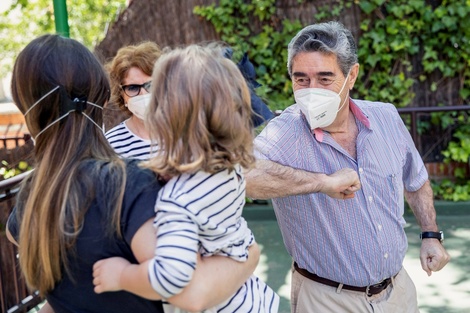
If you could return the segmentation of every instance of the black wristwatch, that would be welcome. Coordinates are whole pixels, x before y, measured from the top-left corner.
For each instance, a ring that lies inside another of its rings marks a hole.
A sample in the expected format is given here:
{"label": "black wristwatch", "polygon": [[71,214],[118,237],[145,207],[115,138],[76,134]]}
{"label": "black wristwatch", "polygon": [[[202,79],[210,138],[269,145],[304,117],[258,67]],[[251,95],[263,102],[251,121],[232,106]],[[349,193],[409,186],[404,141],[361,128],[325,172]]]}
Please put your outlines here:
{"label": "black wristwatch", "polygon": [[420,234],[420,238],[421,240],[427,238],[432,238],[437,239],[441,242],[443,242],[444,238],[444,234],[443,231],[436,232],[432,232],[428,231],[427,232],[423,232]]}

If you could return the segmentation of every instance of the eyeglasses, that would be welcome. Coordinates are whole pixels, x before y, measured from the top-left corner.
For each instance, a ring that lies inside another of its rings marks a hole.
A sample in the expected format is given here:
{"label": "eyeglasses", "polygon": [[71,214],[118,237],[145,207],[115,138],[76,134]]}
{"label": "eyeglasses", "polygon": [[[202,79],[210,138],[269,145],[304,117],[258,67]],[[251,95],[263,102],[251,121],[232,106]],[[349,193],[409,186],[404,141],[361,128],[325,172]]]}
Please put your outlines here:
{"label": "eyeglasses", "polygon": [[136,84],[122,85],[121,87],[125,94],[130,97],[134,97],[140,94],[141,90],[141,88],[143,88],[149,93],[150,93],[151,83],[151,81],[149,81],[142,84]]}

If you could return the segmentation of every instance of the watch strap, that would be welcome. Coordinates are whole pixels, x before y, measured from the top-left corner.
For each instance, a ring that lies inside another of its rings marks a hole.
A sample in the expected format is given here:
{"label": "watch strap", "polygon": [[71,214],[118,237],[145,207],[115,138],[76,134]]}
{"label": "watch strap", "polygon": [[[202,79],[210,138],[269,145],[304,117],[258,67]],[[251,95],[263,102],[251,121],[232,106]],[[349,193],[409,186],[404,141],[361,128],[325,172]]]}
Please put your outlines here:
{"label": "watch strap", "polygon": [[437,239],[442,242],[444,239],[444,235],[442,231],[437,232],[425,231],[427,232],[422,232],[420,235],[420,239],[431,238]]}

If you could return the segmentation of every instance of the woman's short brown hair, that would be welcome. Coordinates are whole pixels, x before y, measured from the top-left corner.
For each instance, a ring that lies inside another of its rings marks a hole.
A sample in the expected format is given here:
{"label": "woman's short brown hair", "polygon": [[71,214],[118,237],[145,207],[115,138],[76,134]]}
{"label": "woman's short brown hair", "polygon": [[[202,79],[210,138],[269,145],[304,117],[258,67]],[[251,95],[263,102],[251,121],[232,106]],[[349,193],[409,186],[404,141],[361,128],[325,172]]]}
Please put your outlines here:
{"label": "woman's short brown hair", "polygon": [[125,105],[125,102],[121,92],[122,91],[121,86],[129,71],[133,67],[139,68],[144,73],[149,76],[152,76],[153,68],[155,63],[162,53],[161,48],[155,43],[150,41],[146,41],[139,44],[126,46],[119,49],[115,57],[109,62],[105,66],[109,73],[111,85],[111,103],[116,105],[125,112],[130,114],[130,112]]}

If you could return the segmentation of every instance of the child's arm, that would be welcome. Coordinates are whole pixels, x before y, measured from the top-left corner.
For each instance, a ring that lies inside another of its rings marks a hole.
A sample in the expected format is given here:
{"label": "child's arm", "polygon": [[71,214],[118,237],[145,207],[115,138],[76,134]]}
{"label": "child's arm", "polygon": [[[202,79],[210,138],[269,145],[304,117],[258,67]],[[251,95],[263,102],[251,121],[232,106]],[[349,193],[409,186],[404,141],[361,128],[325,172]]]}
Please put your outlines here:
{"label": "child's arm", "polygon": [[[170,209],[164,211],[160,209],[157,213],[157,239],[153,257],[149,260],[137,265],[118,257],[101,260],[95,263],[93,272],[95,292],[99,293],[107,291],[113,291],[124,290],[149,299],[155,299],[168,298],[180,293],[189,283],[195,270],[198,254],[198,226],[189,212],[182,211],[180,208]],[[139,235],[140,229],[134,236],[130,245],[138,261],[144,261],[138,250],[145,249],[155,242],[155,235],[151,222],[152,232],[147,228]],[[142,240],[136,241],[136,236],[147,236],[147,240]],[[149,235],[153,237],[152,241],[148,240]]]}
{"label": "child's arm", "polygon": [[[257,244],[255,242],[249,249],[249,259],[245,262],[237,262],[227,257],[215,256],[202,259],[198,259],[197,266],[193,278],[188,286],[179,294],[169,299],[172,304],[188,311],[199,311],[203,308],[211,307],[227,299],[238,290],[243,283],[252,275],[258,263],[260,252]],[[136,258],[140,262],[144,262],[154,257],[154,248],[156,244],[155,231],[152,225],[152,220],[149,220],[139,229],[133,238],[131,243],[131,247]],[[107,273],[103,272],[104,265],[108,259],[99,261],[102,267],[101,271],[98,271],[98,262],[94,268],[94,277],[95,291],[99,293],[112,290],[121,289],[120,282],[120,278],[113,269],[108,268]],[[145,275],[140,272],[134,276],[126,277],[125,280],[130,279],[134,281],[140,289],[140,294],[146,298],[157,300],[162,297],[154,291],[150,284],[147,274],[147,263],[141,266]],[[105,279],[114,279],[113,283],[105,283]],[[118,287],[111,287],[112,284],[117,284]],[[119,277],[118,282],[115,282],[116,277]],[[106,285],[109,289],[103,288]]]}
{"label": "child's arm", "polygon": [[141,264],[132,264],[124,258],[118,257],[113,257],[101,260],[95,263],[93,267],[93,283],[95,286],[94,291],[98,293],[123,290],[127,291],[148,299],[155,300],[163,299],[152,287],[149,280],[148,271],[148,263],[153,259],[156,245],[155,229],[153,226],[153,219],[149,219],[146,223],[141,226],[132,239],[131,244],[132,251],[137,260]]}
{"label": "child's arm", "polygon": [[132,264],[124,258],[118,257],[113,257],[97,261],[93,267],[93,282],[95,286],[94,290],[96,293],[100,293],[110,291],[117,291],[124,290],[149,299],[157,300],[161,299],[161,296],[155,292],[149,283],[147,270],[149,261],[139,264]]}
{"label": "child's arm", "polygon": [[166,299],[179,294],[191,281],[197,262],[199,246],[199,228],[200,223],[192,212],[176,205],[166,204],[157,210],[154,226],[156,228],[157,238],[156,246],[153,260],[148,262],[148,277],[154,290]]}
{"label": "child's arm", "polygon": [[[195,311],[201,311],[209,307],[212,307],[224,301],[237,291],[241,285],[245,282],[256,268],[259,258],[259,248],[256,243],[249,248],[249,259],[245,262],[237,262],[227,257],[220,256],[216,256],[205,258],[198,258],[197,268],[189,285],[184,288],[182,292],[168,299],[169,302],[176,306],[192,312]],[[125,290],[146,298],[156,300],[161,299],[160,295],[156,293],[150,284],[147,271],[149,260],[139,265],[131,264],[126,260],[122,258],[115,257],[99,261],[94,265],[95,287],[95,292]],[[101,279],[102,283],[97,283]]]}

